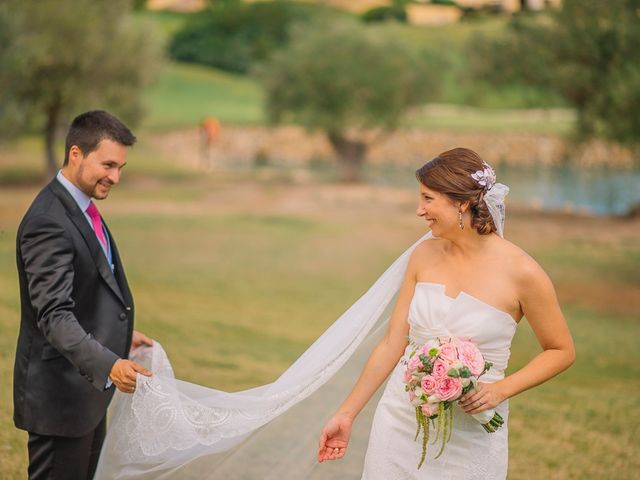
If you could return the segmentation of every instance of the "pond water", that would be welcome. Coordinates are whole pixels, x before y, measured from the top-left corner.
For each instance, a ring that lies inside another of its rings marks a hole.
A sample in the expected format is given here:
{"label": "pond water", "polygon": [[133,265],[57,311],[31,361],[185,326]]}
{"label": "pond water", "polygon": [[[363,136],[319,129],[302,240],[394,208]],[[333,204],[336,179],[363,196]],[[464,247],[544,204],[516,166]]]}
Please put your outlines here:
{"label": "pond water", "polygon": [[[573,166],[539,166],[531,167],[500,165],[496,170],[498,181],[511,187],[508,200],[544,209],[573,211],[600,215],[625,214],[635,205],[640,204],[640,168],[633,169],[605,168],[589,168]],[[416,188],[415,177],[412,169],[390,165],[366,167],[366,178],[373,184],[399,186],[410,188]]]}

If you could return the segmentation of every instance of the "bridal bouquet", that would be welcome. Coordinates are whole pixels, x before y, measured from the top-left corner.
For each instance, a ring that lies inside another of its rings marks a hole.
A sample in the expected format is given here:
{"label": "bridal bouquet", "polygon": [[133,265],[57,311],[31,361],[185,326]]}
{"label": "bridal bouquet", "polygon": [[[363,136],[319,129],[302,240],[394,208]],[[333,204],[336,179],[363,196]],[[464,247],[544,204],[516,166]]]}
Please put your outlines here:
{"label": "bridal bouquet", "polygon": [[[422,430],[422,454],[418,467],[419,469],[425,460],[427,445],[429,438],[429,420],[436,432],[435,444],[441,437],[441,448],[435,459],[442,454],[451,434],[453,419],[453,403],[477,385],[479,377],[491,368],[492,364],[485,361],[477,346],[471,342],[447,337],[436,339],[416,348],[409,356],[404,375],[405,390],[409,393],[409,399],[416,411],[417,428],[415,440]],[[472,416],[482,425],[487,432],[495,432],[504,422],[500,414],[493,410],[486,410]]]}

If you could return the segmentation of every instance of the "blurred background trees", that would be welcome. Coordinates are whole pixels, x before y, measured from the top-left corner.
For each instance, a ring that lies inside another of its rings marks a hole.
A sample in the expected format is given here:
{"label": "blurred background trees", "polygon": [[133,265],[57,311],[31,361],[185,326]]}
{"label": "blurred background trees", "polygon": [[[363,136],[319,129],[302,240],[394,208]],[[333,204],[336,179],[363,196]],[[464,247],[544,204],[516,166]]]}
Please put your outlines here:
{"label": "blurred background trees", "polygon": [[520,84],[536,87],[551,94],[558,94],[577,111],[577,132],[583,136],[601,136],[620,142],[634,144],[640,140],[640,11],[640,0],[613,0],[606,2],[595,0],[564,0],[560,9],[534,14],[522,14],[515,17],[506,32],[497,38],[481,39],[472,45],[473,75],[502,86]]}
{"label": "blurred background trees", "polygon": [[[5,1],[0,6],[0,129],[4,137],[39,130],[44,134],[49,169],[55,168],[54,141],[57,128],[68,121],[71,113],[88,108],[109,108],[133,125],[142,117],[145,96],[154,109],[144,126],[166,130],[190,127],[211,114],[225,124],[290,123],[325,132],[337,156],[341,178],[357,178],[372,140],[399,127],[491,130],[497,111],[528,109],[560,109],[563,120],[544,124],[527,118],[527,111],[514,123],[509,119],[496,122],[496,130],[516,129],[519,121],[530,131],[564,135],[573,126],[582,138],[603,138],[633,146],[639,143],[640,118],[635,113],[640,106],[639,0],[613,0],[521,1],[519,13],[505,15],[504,5],[518,2],[419,1],[392,0],[364,11],[351,7],[367,2],[202,0],[190,2],[205,7],[186,12],[147,10],[151,3],[170,5],[170,0],[93,2],[88,0]],[[157,74],[163,48],[172,61],[159,77],[159,88],[145,89]],[[472,120],[450,114],[444,122],[431,112],[454,112],[460,106],[474,111]],[[436,9],[435,17],[421,16],[428,7]],[[440,22],[441,9],[447,24],[426,24],[423,20]],[[551,2],[557,7],[541,8]]]}
{"label": "blurred background trees", "polygon": [[[544,107],[569,105],[577,110],[577,132],[586,137],[595,135],[630,144],[637,143],[639,136],[637,115],[640,65],[638,0],[614,0],[607,2],[592,0],[570,0],[560,2],[560,7],[533,12],[530,3],[523,0],[520,13],[503,22],[486,22],[486,27],[467,29],[481,34],[438,39],[436,35],[421,35],[414,26],[377,31],[377,35],[405,41],[418,49],[430,48],[444,86],[437,95],[429,95],[429,101],[456,102],[474,105],[500,106],[500,97],[517,106]],[[268,62],[274,52],[288,48],[293,24],[321,25],[344,20],[346,13],[319,3],[285,1],[245,3],[239,0],[212,1],[207,8],[192,15],[170,41],[168,52],[177,61],[201,64],[246,75],[258,63]],[[418,3],[405,0],[392,0],[385,6],[375,7],[358,15],[366,23],[398,25],[409,22],[407,11]],[[501,10],[496,6],[473,9],[449,0],[438,0],[430,3],[463,11],[463,16],[482,21]],[[432,38],[437,39],[437,48],[428,42]],[[456,90],[457,98],[447,95]]]}
{"label": "blurred background trees", "polygon": [[212,1],[210,6],[190,17],[170,42],[168,50],[171,57],[179,61],[200,64],[233,72],[246,73],[258,62],[265,60],[275,50],[284,46],[288,41],[290,28],[294,23],[322,21],[328,17],[338,15],[337,11],[317,5],[298,2],[268,2],[246,3],[238,0]]}
{"label": "blurred background trees", "polygon": [[408,0],[393,0],[390,5],[375,7],[368,10],[362,13],[361,17],[363,21],[368,23],[375,22],[393,21],[406,22],[407,18],[405,7],[409,2]]}
{"label": "blurred background trees", "polygon": [[128,0],[111,0],[107,2],[97,2],[90,0],[51,0],[33,1],[7,0],[0,5],[0,122],[4,135],[14,135],[33,130],[42,132],[45,148],[47,169],[53,173],[58,167],[57,156],[54,149],[55,136],[59,128],[66,126],[70,116],[82,109],[108,108],[133,126],[139,121],[143,112],[141,93],[157,73],[161,57],[160,45],[150,26],[139,22],[133,23],[130,12],[132,6]]}
{"label": "blurred background trees", "polygon": [[382,34],[382,30],[369,31],[356,22],[336,21],[329,24],[320,24],[312,28],[307,25],[297,27],[288,46],[275,54],[259,73],[266,92],[266,107],[268,118],[275,123],[297,123],[311,130],[318,129],[325,133],[337,155],[341,179],[347,181],[361,181],[361,172],[369,144],[376,136],[397,128],[404,113],[409,109],[435,97],[439,81],[437,74],[429,68],[428,58],[410,45]]}

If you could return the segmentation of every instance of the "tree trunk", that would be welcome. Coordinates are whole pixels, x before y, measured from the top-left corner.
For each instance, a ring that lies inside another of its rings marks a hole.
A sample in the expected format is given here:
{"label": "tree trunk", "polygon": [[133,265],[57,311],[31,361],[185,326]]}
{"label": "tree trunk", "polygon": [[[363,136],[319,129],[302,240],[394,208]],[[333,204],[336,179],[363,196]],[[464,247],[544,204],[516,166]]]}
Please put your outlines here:
{"label": "tree trunk", "polygon": [[332,132],[327,132],[327,136],[337,155],[338,159],[338,168],[340,180],[347,182],[358,182],[362,181],[362,167],[364,163],[368,147],[365,142],[354,140],[350,140],[340,133]]}
{"label": "tree trunk", "polygon": [[54,146],[55,141],[55,137],[58,127],[61,108],[61,103],[59,98],[55,98],[48,106],[45,113],[46,117],[46,121],[44,131],[46,169],[49,174],[54,175],[58,169],[58,164],[56,158]]}

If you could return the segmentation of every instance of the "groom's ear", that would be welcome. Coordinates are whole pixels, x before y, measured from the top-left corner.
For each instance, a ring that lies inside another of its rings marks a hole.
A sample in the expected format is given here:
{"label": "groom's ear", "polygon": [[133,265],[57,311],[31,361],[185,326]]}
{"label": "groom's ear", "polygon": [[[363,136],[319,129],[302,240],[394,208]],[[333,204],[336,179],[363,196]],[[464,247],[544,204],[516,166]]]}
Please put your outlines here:
{"label": "groom's ear", "polygon": [[68,154],[69,162],[73,167],[77,166],[84,157],[84,155],[81,149],[76,145],[72,145],[70,148]]}

